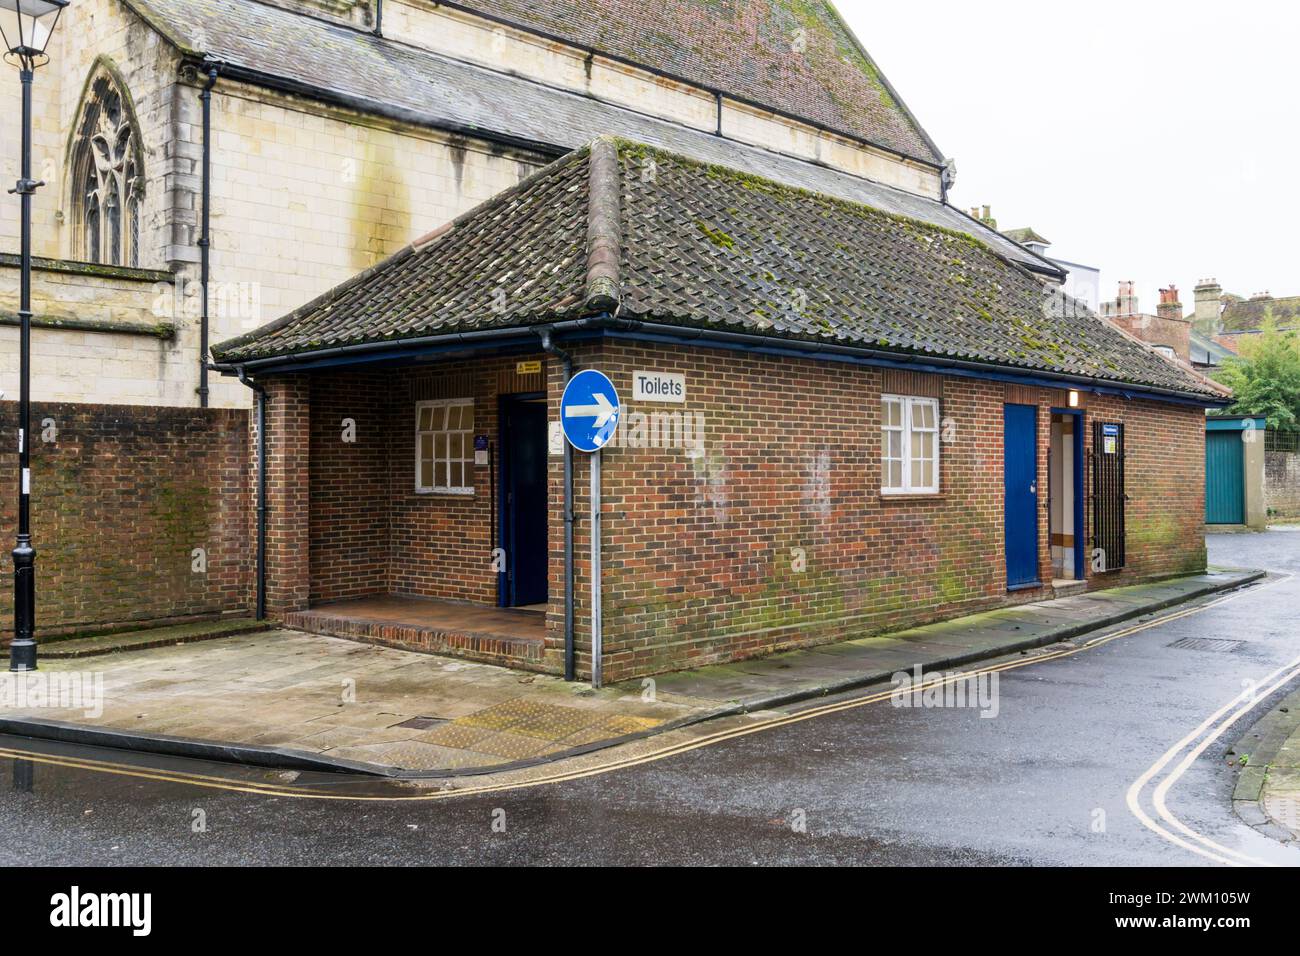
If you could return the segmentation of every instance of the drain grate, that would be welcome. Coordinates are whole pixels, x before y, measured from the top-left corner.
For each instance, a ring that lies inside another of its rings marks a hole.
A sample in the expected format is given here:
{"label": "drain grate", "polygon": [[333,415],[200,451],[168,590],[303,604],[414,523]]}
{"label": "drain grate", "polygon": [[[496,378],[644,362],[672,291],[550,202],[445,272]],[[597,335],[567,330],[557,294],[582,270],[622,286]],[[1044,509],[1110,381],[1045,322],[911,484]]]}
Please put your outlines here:
{"label": "drain grate", "polygon": [[1189,638],[1179,640],[1167,646],[1172,648],[1198,650],[1216,653],[1231,653],[1236,651],[1247,643],[1245,641],[1221,639],[1201,638]]}
{"label": "drain grate", "polygon": [[447,719],[422,716],[417,716],[408,719],[397,724],[394,726],[405,728],[416,729],[420,730],[433,728],[441,725],[447,723]]}

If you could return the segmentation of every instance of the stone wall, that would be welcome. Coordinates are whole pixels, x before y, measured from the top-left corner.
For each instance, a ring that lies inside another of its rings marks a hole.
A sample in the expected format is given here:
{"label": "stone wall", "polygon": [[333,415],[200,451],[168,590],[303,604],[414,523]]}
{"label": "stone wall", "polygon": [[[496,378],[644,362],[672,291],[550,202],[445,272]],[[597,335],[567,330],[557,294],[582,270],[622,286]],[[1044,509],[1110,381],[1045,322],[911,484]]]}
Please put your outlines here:
{"label": "stone wall", "polygon": [[[210,342],[242,334],[301,305],[411,241],[513,184],[543,163],[546,157],[361,114],[220,79],[213,95],[212,274]],[[198,243],[201,139],[200,77],[182,65],[175,50],[117,0],[84,0],[68,8],[35,86],[35,168],[46,183],[34,203],[35,253],[55,261],[73,256],[67,154],[88,77],[96,67],[111,67],[123,80],[138,119],[147,182],[140,277],[83,276],[77,284],[52,271],[38,273],[33,304],[38,315],[67,315],[119,323],[121,330],[37,328],[35,394],[48,400],[193,406],[198,403],[199,365]],[[523,74],[711,132],[718,121],[715,99],[705,91],[554,43],[422,0],[387,4],[384,33],[395,39],[496,66],[506,59]],[[727,101],[722,110],[723,133],[929,196],[939,195],[935,170],[752,107]],[[0,325],[0,390],[16,392],[17,336]],[[0,254],[18,251],[18,203],[0,196]],[[248,391],[230,380],[210,376],[211,403],[218,406],[248,407]],[[17,128],[0,124],[0,172],[16,179]],[[16,310],[16,271],[0,265],[0,313]],[[17,115],[17,82],[0,85],[0,113]],[[364,19],[362,6],[342,1],[325,6],[344,19]],[[158,323],[175,327],[168,337],[137,333]]]}
{"label": "stone wall", "polygon": [[1289,518],[1300,518],[1300,451],[1268,450],[1265,454],[1265,505],[1270,517]]}

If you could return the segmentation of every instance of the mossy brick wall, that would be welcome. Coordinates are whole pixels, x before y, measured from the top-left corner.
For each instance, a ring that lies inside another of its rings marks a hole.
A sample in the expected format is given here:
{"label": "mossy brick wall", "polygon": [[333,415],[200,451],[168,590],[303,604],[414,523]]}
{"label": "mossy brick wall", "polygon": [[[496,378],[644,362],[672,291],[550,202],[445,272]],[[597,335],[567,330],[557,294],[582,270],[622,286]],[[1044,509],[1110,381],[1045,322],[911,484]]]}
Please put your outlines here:
{"label": "mossy brick wall", "polygon": [[[1115,396],[1086,396],[1085,451],[1093,453],[1093,421],[1123,423],[1125,440],[1126,540],[1126,566],[1122,571],[1090,577],[1090,587],[1099,588],[1131,584],[1174,575],[1203,572],[1207,566],[1204,532],[1205,498],[1205,419],[1203,409]],[[1091,471],[1084,477],[1091,495]],[[1092,518],[1089,512],[1085,519],[1091,531]]]}
{"label": "mossy brick wall", "polygon": [[[1040,578],[1050,583],[1046,481],[1051,408],[1067,405],[1066,392],[949,376],[937,376],[711,350],[606,342],[572,346],[577,367],[598,367],[611,376],[624,401],[624,435],[632,412],[699,412],[705,417],[704,448],[695,458],[680,450],[610,446],[603,453],[603,582],[606,676],[615,680],[853,637],[1050,595],[1050,588],[1006,593],[1003,513],[1003,404],[1014,401],[1039,407]],[[385,591],[494,606],[496,577],[489,565],[493,522],[490,471],[476,467],[474,496],[416,495],[413,480],[413,407],[420,398],[475,398],[475,432],[490,436],[499,454],[498,397],[511,392],[545,391],[555,421],[563,382],[559,364],[545,361],[545,374],[522,382],[511,377],[518,356],[370,373],[321,373],[273,380],[271,445],[287,450],[288,471],[272,475],[272,581],[282,581],[293,606]],[[1083,394],[1086,443],[1095,418],[1127,426],[1128,567],[1089,579],[1095,589],[1203,570],[1203,412],[1195,407]],[[941,494],[903,499],[880,496],[880,396],[883,391],[939,397],[949,439],[941,445]],[[563,458],[550,457],[550,597],[544,665],[555,672],[563,665]],[[590,669],[589,456],[575,455],[576,636],[580,674]],[[685,373],[687,404],[632,403],[632,372],[641,369]],[[345,417],[356,423],[356,442],[340,440]]]}
{"label": "mossy brick wall", "polygon": [[[37,637],[113,626],[246,612],[251,607],[253,574],[248,446],[248,413],[241,410],[37,403],[32,408],[32,528],[37,557]],[[7,542],[13,542],[16,526],[16,452],[9,443],[0,459],[0,521]],[[17,403],[0,401],[0,434],[16,435]],[[0,613],[6,638],[12,636],[12,588],[0,588]],[[206,570],[195,570],[195,548],[203,549]]]}
{"label": "mossy brick wall", "polygon": [[[698,411],[706,417],[704,454],[692,459],[680,451],[615,448],[603,452],[605,665],[610,680],[729,660],[886,630],[1006,603],[1039,600],[1049,595],[1048,587],[1008,595],[1005,586],[1002,408],[1007,401],[1039,406],[1039,477],[1045,491],[1051,408],[1067,405],[1066,392],[948,376],[915,375],[840,364],[760,357],[735,353],[620,344],[603,346],[596,362],[611,376],[629,411]],[[1094,577],[1089,587],[1106,587],[1203,570],[1203,411],[1164,403],[1085,395],[1086,414],[1127,425],[1128,565],[1124,571]],[[950,439],[942,444],[940,495],[899,499],[880,496],[880,394],[886,391],[939,396]],[[687,375],[688,402],[684,406],[630,403],[632,372],[637,369],[683,372]],[[1051,581],[1046,493],[1040,496],[1040,580]]]}

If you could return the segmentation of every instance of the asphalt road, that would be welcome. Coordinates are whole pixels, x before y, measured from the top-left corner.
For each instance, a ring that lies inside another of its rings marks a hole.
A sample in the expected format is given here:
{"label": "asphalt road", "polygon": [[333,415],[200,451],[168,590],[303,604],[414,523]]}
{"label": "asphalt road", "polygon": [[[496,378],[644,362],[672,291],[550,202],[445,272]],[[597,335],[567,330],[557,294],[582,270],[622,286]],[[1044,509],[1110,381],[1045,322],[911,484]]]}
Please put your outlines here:
{"label": "asphalt road", "polygon": [[[0,761],[0,864],[744,864],[782,863],[1208,865],[1213,861],[1145,827],[1125,803],[1130,786],[1172,745],[1241,691],[1243,686],[1300,655],[1300,573],[1199,612],[1064,658],[1032,664],[999,675],[998,716],[984,719],[976,709],[900,709],[883,702],[790,724],[621,771],[519,791],[432,802],[324,802],[232,792],[32,763],[29,789],[10,760]],[[1284,847],[1242,824],[1229,805],[1234,776],[1227,750],[1262,711],[1254,711],[1197,758],[1167,794],[1169,811],[1199,835],[1256,859],[1300,865],[1300,850]],[[1265,535],[1213,536],[1210,542],[1212,563],[1300,572],[1300,532],[1272,531]],[[1187,636],[1246,642],[1229,653],[1169,646]]]}

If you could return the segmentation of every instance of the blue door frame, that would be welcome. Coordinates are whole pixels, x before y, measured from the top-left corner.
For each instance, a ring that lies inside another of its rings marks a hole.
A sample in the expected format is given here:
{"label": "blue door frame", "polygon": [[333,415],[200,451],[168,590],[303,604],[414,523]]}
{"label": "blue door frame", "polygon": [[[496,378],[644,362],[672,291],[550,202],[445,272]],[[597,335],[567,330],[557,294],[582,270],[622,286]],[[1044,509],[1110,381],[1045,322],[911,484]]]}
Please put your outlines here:
{"label": "blue door frame", "polygon": [[1009,592],[1041,586],[1039,566],[1038,461],[1038,410],[1035,405],[1004,404],[1004,519],[1007,586]]}
{"label": "blue door frame", "polygon": [[1051,413],[1055,415],[1071,416],[1076,419],[1074,434],[1074,472],[1073,477],[1075,494],[1074,499],[1075,556],[1076,579],[1083,580],[1086,576],[1084,563],[1086,531],[1084,523],[1085,519],[1085,495],[1084,470],[1085,442],[1084,438],[1085,414],[1082,409],[1052,408]]}
{"label": "blue door frame", "polygon": [[537,400],[546,398],[545,393],[526,393],[499,396],[499,446],[501,450],[501,481],[498,489],[499,539],[497,546],[505,550],[504,566],[498,577],[498,605],[504,608],[545,602],[548,598],[548,550],[547,545],[549,504],[547,498],[547,406]]}

